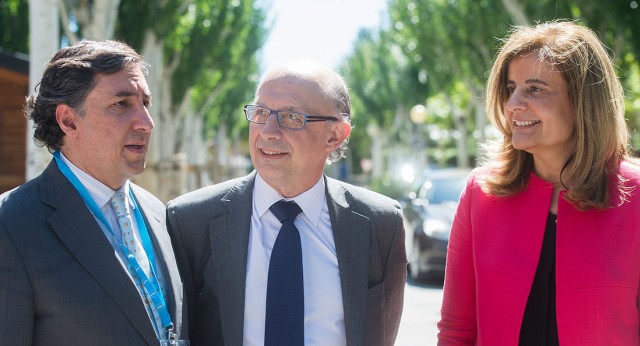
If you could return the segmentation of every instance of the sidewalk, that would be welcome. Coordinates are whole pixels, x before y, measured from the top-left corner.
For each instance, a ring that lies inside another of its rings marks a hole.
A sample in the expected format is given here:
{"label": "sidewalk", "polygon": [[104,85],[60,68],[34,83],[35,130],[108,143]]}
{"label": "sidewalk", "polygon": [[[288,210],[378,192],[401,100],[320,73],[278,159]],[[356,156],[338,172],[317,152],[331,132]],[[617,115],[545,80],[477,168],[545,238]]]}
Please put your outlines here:
{"label": "sidewalk", "polygon": [[442,287],[436,285],[426,286],[419,286],[407,284],[405,292],[404,308],[398,336],[395,345],[398,346],[435,346],[437,342],[437,329],[436,324],[440,317],[440,310],[442,298]]}

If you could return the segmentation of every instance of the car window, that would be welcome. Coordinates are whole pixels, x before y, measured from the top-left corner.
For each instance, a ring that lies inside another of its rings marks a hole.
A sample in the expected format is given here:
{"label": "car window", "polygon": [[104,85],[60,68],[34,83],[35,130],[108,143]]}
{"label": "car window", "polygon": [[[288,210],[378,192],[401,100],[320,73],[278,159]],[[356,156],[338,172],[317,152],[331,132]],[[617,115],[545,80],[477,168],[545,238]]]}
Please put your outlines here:
{"label": "car window", "polygon": [[459,198],[460,194],[466,183],[466,177],[458,177],[454,178],[448,178],[428,180],[423,185],[420,191],[419,195],[421,198],[425,198],[431,203],[457,202]]}

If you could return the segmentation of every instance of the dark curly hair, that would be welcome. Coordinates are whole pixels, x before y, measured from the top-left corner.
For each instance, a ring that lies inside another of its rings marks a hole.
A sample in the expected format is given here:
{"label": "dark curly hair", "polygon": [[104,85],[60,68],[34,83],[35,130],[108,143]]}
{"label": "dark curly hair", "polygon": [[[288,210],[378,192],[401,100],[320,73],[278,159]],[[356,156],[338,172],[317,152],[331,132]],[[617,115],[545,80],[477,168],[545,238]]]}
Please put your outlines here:
{"label": "dark curly hair", "polygon": [[33,93],[27,99],[25,109],[26,117],[34,122],[34,140],[38,146],[45,146],[51,152],[61,149],[64,134],[56,120],[56,109],[58,105],[65,104],[82,114],[82,107],[87,96],[95,85],[95,75],[100,74],[114,74],[133,64],[138,66],[146,76],[147,72],[147,65],[142,56],[125,43],[111,40],[98,41],[84,40],[71,46],[59,50],[47,64],[42,78],[35,88]]}

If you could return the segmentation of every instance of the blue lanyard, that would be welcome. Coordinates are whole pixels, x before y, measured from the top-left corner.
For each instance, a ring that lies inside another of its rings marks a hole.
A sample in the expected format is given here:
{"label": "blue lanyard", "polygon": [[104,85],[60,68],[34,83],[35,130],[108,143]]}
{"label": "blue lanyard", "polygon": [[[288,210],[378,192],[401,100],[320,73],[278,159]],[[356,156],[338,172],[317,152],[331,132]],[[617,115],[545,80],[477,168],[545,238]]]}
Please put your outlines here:
{"label": "blue lanyard", "polygon": [[[129,193],[135,207],[135,216],[143,247],[151,264],[152,272],[151,278],[148,278],[135,258],[123,244],[118,240],[118,244],[125,256],[129,264],[134,270],[146,290],[148,295],[159,314],[164,328],[168,333],[171,338],[173,335],[173,324],[169,315],[162,292],[159,288],[159,284],[157,279],[155,263],[155,256],[147,228],[135,199],[130,189]],[[113,231],[109,223],[97,204],[90,195],[88,191],[75,175],[64,161],[60,157],[60,152],[56,150],[53,154],[59,169],[77,190],[83,200],[95,217],[99,219],[116,240],[118,239]]]}

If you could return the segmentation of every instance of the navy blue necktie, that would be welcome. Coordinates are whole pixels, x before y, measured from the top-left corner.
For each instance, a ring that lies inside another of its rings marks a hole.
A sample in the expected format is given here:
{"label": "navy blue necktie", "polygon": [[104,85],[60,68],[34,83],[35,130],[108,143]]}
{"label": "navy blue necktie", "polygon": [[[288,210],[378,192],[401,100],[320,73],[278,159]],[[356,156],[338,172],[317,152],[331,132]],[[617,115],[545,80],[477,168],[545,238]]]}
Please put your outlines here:
{"label": "navy blue necktie", "polygon": [[278,218],[282,224],[272,251],[269,268],[266,305],[265,338],[264,346],[304,346],[304,299],[303,276],[301,243],[298,229],[294,226],[294,220],[301,211],[300,207],[294,202],[281,200],[270,207],[271,212]]}

